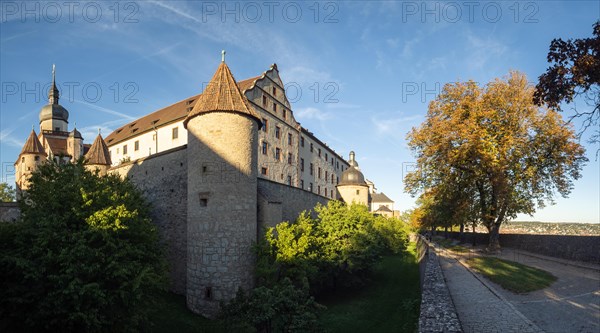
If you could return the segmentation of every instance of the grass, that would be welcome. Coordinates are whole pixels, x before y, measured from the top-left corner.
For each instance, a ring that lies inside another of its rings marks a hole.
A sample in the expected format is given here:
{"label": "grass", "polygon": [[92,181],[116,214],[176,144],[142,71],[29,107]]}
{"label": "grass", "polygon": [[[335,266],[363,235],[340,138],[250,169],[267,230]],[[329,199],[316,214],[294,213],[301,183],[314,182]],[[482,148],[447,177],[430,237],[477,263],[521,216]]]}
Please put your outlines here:
{"label": "grass", "polygon": [[470,252],[470,249],[466,247],[459,245],[456,245],[448,247],[449,250],[460,253],[465,253]]}
{"label": "grass", "polygon": [[156,312],[151,316],[153,325],[150,332],[175,332],[179,333],[196,332],[228,332],[224,323],[214,320],[210,320],[195,314],[188,310],[186,306],[185,296],[177,295],[170,293],[165,293],[157,299]]}
{"label": "grass", "polygon": [[467,262],[473,269],[480,273],[493,282],[497,283],[505,289],[518,293],[525,293],[546,288],[556,281],[556,277],[548,272],[532,267],[515,262],[492,257],[487,257],[476,257],[468,259]]}
{"label": "grass", "polygon": [[328,332],[415,332],[418,324],[420,302],[419,267],[416,261],[416,254],[415,246],[413,243],[404,254],[387,256],[376,266],[372,280],[366,288],[329,296],[325,299],[316,300],[328,307],[321,316],[320,321],[324,329]]}

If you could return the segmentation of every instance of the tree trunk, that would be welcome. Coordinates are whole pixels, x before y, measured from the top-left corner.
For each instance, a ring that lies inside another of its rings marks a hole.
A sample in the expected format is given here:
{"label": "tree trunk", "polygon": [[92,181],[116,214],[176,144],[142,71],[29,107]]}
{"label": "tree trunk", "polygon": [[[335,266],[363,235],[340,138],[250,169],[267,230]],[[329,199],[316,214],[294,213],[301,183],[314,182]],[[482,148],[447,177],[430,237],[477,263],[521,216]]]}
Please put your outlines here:
{"label": "tree trunk", "polygon": [[492,252],[496,252],[500,250],[499,235],[500,224],[494,223],[493,222],[490,226],[489,231],[489,241],[488,250]]}
{"label": "tree trunk", "polygon": [[448,239],[448,229],[447,225],[444,229],[444,235],[445,239]]}
{"label": "tree trunk", "polygon": [[461,244],[465,242],[464,228],[464,224],[462,222],[460,225],[459,238],[459,240]]}
{"label": "tree trunk", "polygon": [[476,245],[476,223],[477,222],[473,221],[472,236],[472,244],[474,248]]}

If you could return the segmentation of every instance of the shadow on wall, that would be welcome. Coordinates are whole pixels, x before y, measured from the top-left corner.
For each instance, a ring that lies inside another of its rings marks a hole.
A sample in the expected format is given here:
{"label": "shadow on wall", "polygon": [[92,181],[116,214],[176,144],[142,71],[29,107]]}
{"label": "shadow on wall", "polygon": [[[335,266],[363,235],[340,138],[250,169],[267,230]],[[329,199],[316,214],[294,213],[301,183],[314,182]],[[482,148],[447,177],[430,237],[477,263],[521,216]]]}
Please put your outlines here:
{"label": "shadow on wall", "polygon": [[20,217],[20,210],[19,206],[17,202],[0,202],[0,222],[13,222],[17,221]]}

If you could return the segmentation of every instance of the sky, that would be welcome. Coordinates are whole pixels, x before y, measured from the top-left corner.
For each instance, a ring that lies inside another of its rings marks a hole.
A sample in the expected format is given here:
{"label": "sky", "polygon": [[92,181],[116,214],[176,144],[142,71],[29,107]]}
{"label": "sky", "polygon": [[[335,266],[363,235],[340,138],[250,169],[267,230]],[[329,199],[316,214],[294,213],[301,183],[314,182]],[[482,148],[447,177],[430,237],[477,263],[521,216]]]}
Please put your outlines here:
{"label": "sky", "polygon": [[[549,65],[546,60],[550,41],[555,38],[591,38],[593,23],[600,18],[600,1],[345,1],[295,2],[267,1],[189,1],[48,1],[1,1],[0,6],[0,141],[1,181],[14,182],[14,163],[32,127],[39,131],[38,111],[46,104],[52,68],[56,63],[56,79],[62,94],[60,102],[70,113],[70,130],[75,124],[90,144],[100,128],[104,136],[132,120],[201,92],[221,61],[221,50],[226,50],[226,61],[238,81],[259,75],[276,62],[285,85],[295,118],[344,158],[353,149],[364,175],[395,202],[395,208],[403,211],[414,207],[416,199],[404,192],[403,175],[414,168],[415,160],[407,146],[406,133],[424,121],[428,105],[448,82],[472,80],[484,84],[513,70],[524,72],[533,85]],[[555,204],[538,210],[533,216],[521,215],[516,220],[600,223],[600,166],[594,155],[599,146],[589,144],[585,133],[581,141],[586,148],[589,160],[568,198],[557,196]],[[576,101],[578,111],[590,108],[582,101]]]}

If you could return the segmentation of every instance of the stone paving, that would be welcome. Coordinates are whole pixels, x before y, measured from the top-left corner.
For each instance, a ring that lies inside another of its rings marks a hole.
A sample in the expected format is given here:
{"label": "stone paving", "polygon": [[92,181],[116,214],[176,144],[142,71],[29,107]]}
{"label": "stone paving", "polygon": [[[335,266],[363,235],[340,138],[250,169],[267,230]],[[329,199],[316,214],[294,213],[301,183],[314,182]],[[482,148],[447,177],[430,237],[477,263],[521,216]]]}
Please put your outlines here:
{"label": "stone paving", "polygon": [[543,331],[520,313],[510,304],[494,293],[468,270],[447,251],[440,251],[439,256],[442,269],[460,321],[464,332],[475,333],[485,332],[490,333],[526,333]]}
{"label": "stone paving", "polygon": [[542,269],[554,274],[558,279],[555,283],[546,289],[525,294],[516,294],[508,291],[466,268],[462,261],[473,254],[458,255],[445,250],[439,251],[440,263],[443,271],[461,323],[465,332],[544,332],[553,333],[582,332],[600,332],[600,266],[587,264],[578,265],[572,262],[536,255],[522,251],[516,251],[504,248],[499,257]]}

